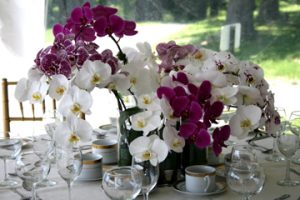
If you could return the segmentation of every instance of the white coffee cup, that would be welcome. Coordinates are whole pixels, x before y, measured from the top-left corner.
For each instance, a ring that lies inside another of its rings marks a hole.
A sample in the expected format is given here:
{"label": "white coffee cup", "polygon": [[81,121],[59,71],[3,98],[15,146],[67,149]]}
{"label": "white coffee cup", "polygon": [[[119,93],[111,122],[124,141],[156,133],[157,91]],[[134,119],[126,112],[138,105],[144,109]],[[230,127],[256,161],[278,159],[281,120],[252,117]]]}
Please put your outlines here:
{"label": "white coffee cup", "polygon": [[82,171],[81,172],[79,178],[78,176],[78,180],[97,180],[101,178],[102,178],[102,156],[98,154],[95,154],[91,152],[87,152],[82,155],[83,163]]}
{"label": "white coffee cup", "polygon": [[194,165],[192,166],[186,167],[185,172],[185,176],[186,190],[190,192],[197,193],[203,193],[212,192],[215,188],[216,187],[215,182],[216,169],[213,167],[205,165]]}
{"label": "white coffee cup", "polygon": [[102,155],[103,159],[103,161],[102,159],[103,164],[113,164],[117,162],[117,140],[111,139],[100,139],[92,142],[92,149],[93,153],[99,154]]}

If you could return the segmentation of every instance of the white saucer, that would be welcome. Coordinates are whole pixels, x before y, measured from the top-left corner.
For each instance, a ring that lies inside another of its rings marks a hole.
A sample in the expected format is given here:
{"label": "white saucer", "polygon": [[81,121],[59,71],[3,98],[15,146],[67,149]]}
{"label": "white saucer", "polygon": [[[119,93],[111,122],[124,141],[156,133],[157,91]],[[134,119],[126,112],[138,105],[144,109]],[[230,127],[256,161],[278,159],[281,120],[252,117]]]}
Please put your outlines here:
{"label": "white saucer", "polygon": [[226,182],[222,181],[218,182],[216,182],[216,187],[214,191],[205,193],[198,193],[190,192],[186,190],[185,181],[181,181],[174,184],[173,188],[174,190],[183,194],[193,195],[200,196],[206,196],[219,194],[223,192],[225,192],[227,187]]}

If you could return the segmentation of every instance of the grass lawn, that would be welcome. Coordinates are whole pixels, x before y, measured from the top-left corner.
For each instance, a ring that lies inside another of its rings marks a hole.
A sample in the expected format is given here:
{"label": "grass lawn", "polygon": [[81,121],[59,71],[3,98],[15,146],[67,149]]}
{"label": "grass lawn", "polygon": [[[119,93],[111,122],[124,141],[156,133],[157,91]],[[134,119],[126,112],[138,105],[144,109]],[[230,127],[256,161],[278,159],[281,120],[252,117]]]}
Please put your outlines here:
{"label": "grass lawn", "polygon": [[[241,41],[241,46],[238,52],[234,55],[241,60],[251,60],[261,66],[264,70],[267,78],[276,78],[294,80],[300,80],[300,5],[291,5],[281,1],[280,11],[284,16],[288,16],[288,20],[283,20],[266,25],[255,24],[255,28],[257,32],[256,38],[251,41]],[[178,42],[176,43],[183,44],[190,43],[219,51],[220,27],[225,23],[225,12],[217,18],[203,20],[196,23],[190,24],[183,30],[175,35],[174,35],[169,38]]]}

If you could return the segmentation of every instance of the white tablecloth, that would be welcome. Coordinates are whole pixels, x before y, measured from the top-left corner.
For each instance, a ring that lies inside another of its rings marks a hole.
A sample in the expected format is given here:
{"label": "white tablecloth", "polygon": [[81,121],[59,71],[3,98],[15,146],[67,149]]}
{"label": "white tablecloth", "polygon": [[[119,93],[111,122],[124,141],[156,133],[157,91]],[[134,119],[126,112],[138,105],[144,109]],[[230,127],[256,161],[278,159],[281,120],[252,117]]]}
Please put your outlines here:
{"label": "white tablecloth", "polygon": [[[296,200],[300,195],[300,186],[294,187],[283,187],[276,184],[277,181],[284,178],[285,174],[285,162],[270,162],[265,160],[265,154],[262,154],[257,151],[259,161],[265,169],[266,176],[266,182],[263,191],[259,194],[253,197],[253,199],[265,200],[269,200],[284,194],[289,194],[292,196],[287,200]],[[209,196],[195,196],[182,194],[176,191],[171,187],[158,187],[155,191],[151,192],[150,197],[151,200],[161,199],[165,200],[169,199],[184,200],[200,199],[215,200],[230,200],[241,199],[241,196],[235,193],[228,188],[225,192],[217,195]],[[92,200],[96,199],[103,200],[108,199],[102,190],[100,185],[100,181],[85,182],[81,181],[76,181],[72,188],[72,200]],[[49,175],[51,180],[54,180],[58,183],[54,187],[42,188],[38,190],[39,196],[44,200],[66,200],[68,197],[67,186],[66,182],[62,180],[56,171],[55,166],[54,166]],[[9,190],[0,190],[0,200],[9,200],[20,199],[20,197],[15,193]],[[300,180],[300,176],[293,173],[291,173],[291,177],[294,179]],[[300,165],[291,164],[292,167],[300,171]],[[3,166],[2,161],[0,165],[1,173],[0,178],[2,178]],[[24,192],[23,188],[19,188],[20,192]],[[11,160],[8,164],[12,166]],[[9,171],[14,171],[10,167]],[[140,196],[138,199],[142,199]]]}

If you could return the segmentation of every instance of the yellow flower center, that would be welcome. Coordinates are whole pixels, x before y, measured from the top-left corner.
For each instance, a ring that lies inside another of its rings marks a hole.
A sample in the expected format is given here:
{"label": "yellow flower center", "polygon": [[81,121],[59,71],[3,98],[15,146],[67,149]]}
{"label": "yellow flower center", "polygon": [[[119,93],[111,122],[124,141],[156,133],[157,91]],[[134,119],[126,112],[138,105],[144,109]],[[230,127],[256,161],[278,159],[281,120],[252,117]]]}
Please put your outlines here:
{"label": "yellow flower center", "polygon": [[129,97],[128,96],[124,96],[123,99],[124,103],[129,103]]}
{"label": "yellow flower center", "polygon": [[81,107],[78,103],[74,103],[71,108],[71,111],[75,114],[79,113],[81,111]]}
{"label": "yellow flower center", "polygon": [[70,135],[69,139],[68,139],[70,143],[75,143],[79,141],[80,139],[77,135],[73,133],[73,134]]}
{"label": "yellow flower center", "polygon": [[109,83],[107,87],[108,87],[108,89],[112,90],[116,90],[116,84],[114,83]]}
{"label": "yellow flower center", "polygon": [[140,128],[144,128],[146,124],[145,120],[142,119],[137,121],[137,126]]}
{"label": "yellow flower center", "polygon": [[94,84],[95,85],[101,83],[102,79],[100,75],[98,74],[94,74],[92,77],[91,81],[93,85]]}
{"label": "yellow flower center", "polygon": [[143,99],[143,103],[146,105],[148,105],[152,103],[152,102],[151,98],[150,98],[146,96],[144,96]]}
{"label": "yellow flower center", "polygon": [[130,80],[130,82],[132,85],[136,85],[137,81],[138,80],[134,77],[133,76]]}
{"label": "yellow flower center", "polygon": [[243,128],[249,128],[251,125],[251,121],[248,119],[246,119],[240,122],[240,127]]}
{"label": "yellow flower center", "polygon": [[142,154],[142,158],[145,160],[149,160],[151,157],[151,152],[147,150],[148,151],[146,151]]}
{"label": "yellow flower center", "polygon": [[63,95],[66,89],[65,87],[61,86],[60,86],[56,88],[56,93],[60,95]]}
{"label": "yellow flower center", "polygon": [[42,97],[42,95],[38,92],[36,92],[32,94],[32,99],[35,101],[40,101]]}
{"label": "yellow flower center", "polygon": [[225,104],[228,104],[229,103],[229,99],[225,96],[223,95],[221,95],[217,97],[217,99]]}
{"label": "yellow flower center", "polygon": [[225,70],[225,66],[223,64],[219,64],[217,67],[218,71],[222,72],[223,71]]}
{"label": "yellow flower center", "polygon": [[204,59],[204,55],[201,51],[197,51],[194,55],[194,58],[198,60],[200,60]]}
{"label": "yellow flower center", "polygon": [[173,141],[172,146],[176,148],[176,147],[180,147],[181,145],[181,141],[177,138],[176,137]]}

